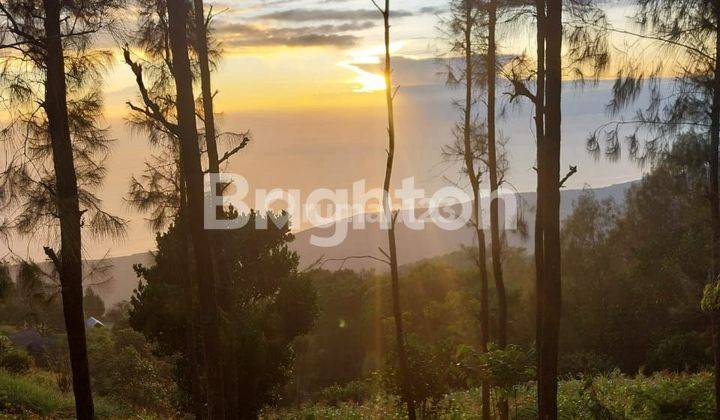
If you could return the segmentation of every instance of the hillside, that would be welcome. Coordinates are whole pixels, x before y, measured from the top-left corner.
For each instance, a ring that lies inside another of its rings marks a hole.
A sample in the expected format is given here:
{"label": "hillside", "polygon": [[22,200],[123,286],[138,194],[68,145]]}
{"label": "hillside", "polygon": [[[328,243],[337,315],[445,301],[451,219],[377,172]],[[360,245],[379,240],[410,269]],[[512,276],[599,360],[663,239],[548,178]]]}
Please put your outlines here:
{"label": "hillside", "polygon": [[[322,248],[312,245],[310,241],[313,235],[324,237],[331,235],[334,227],[308,229],[297,233],[291,247],[300,257],[300,267],[304,268],[322,258],[328,260],[367,255],[380,256],[377,246],[386,242],[386,232],[379,229],[377,223],[368,223],[364,230],[349,230],[347,238],[341,245],[331,248]],[[466,228],[456,231],[445,231],[432,224],[427,224],[425,229],[420,231],[411,230],[403,225],[399,225],[397,232],[400,264],[406,264],[452,252],[465,245],[472,245],[474,240],[472,229]],[[138,284],[132,265],[140,263],[147,264],[153,260],[150,252],[106,259],[101,263],[109,268],[99,279],[90,281],[109,307],[129,298]],[[508,242],[510,246],[528,248],[532,243],[533,213],[537,195],[533,192],[519,194],[520,199],[524,204],[524,218],[528,226],[529,237],[523,239],[516,231],[508,231]],[[343,261],[327,261],[322,267],[332,270],[342,267],[356,270],[365,269],[386,270],[385,264],[371,259],[362,258]],[[625,193],[633,183],[623,183],[593,190],[598,198],[612,197],[617,202],[623,202]],[[562,192],[561,215],[563,219],[571,213],[573,203],[584,190],[567,190]],[[99,264],[99,261],[90,261],[88,267]]]}

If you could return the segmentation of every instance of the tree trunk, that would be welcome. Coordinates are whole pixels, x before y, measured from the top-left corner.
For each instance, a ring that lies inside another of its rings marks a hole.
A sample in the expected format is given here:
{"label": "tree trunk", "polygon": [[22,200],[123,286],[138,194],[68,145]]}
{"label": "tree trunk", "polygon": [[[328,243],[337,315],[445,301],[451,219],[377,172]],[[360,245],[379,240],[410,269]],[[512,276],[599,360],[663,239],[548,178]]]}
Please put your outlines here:
{"label": "tree trunk", "polygon": [[[185,263],[184,272],[182,273],[184,302],[188,315],[185,334],[188,360],[191,377],[191,402],[192,414],[198,419],[203,419],[203,406],[202,389],[199,369],[201,357],[198,350],[196,341],[197,331],[195,324],[197,313],[194,297],[196,293],[193,280],[197,275],[190,256],[192,254],[191,239],[189,231],[189,220],[187,209],[186,189],[183,180],[179,178],[178,183],[180,187],[179,219],[183,222],[181,235],[183,244],[182,245],[183,260]],[[179,174],[183,173],[182,164],[178,161]]]}
{"label": "tree trunk", "polygon": [[[481,351],[486,352],[488,347],[489,339],[489,307],[488,276],[486,264],[486,244],[484,232],[482,228],[481,205],[479,189],[480,182],[475,167],[475,155],[472,144],[472,118],[473,96],[475,81],[473,33],[476,24],[474,13],[474,3],[466,0],[465,5],[464,49],[465,55],[465,99],[463,129],[464,155],[465,168],[473,193],[473,219],[477,241],[478,253],[476,263],[479,271],[480,291],[480,343]],[[481,386],[482,420],[487,420],[491,418],[490,405],[490,386],[484,380]]]}
{"label": "tree trunk", "polygon": [[[507,346],[507,302],[503,275],[501,255],[502,245],[500,232],[499,209],[499,171],[497,157],[496,128],[496,72],[497,52],[496,35],[497,13],[497,0],[491,0],[488,5],[488,42],[487,65],[487,96],[488,152],[488,164],[491,192],[490,214],[491,230],[491,245],[493,273],[498,302],[498,346],[503,349]],[[502,396],[498,402],[500,418],[506,420],[509,414],[508,400]]]}
{"label": "tree trunk", "polygon": [[[481,328],[480,341],[481,352],[487,352],[490,339],[489,302],[488,274],[486,263],[487,259],[486,250],[486,243],[484,231],[481,226],[482,220],[480,212],[478,210],[476,221],[478,227],[476,231],[478,246],[478,266],[480,277],[481,286],[480,297],[480,326]],[[490,386],[485,380],[481,387],[482,415],[482,419],[486,420],[491,418],[491,399]],[[476,190],[474,202],[475,206],[479,208],[480,199],[479,192]]]}
{"label": "tree trunk", "polygon": [[543,223],[542,200],[544,193],[541,174],[544,168],[544,143],[545,127],[544,123],[545,83],[545,38],[544,34],[545,16],[545,0],[536,0],[537,18],[537,83],[535,99],[535,121],[537,149],[536,159],[537,187],[536,197],[535,232],[535,241],[536,299],[536,346],[540,341],[541,331],[540,314],[543,309],[541,297],[542,283],[544,276],[543,266],[544,262],[544,244]]}
{"label": "tree trunk", "polygon": [[[712,235],[712,259],[713,281],[716,281],[720,271],[720,206],[719,165],[720,129],[720,4],[715,3],[715,9],[716,41],[712,104],[711,113],[710,144],[710,196]],[[720,331],[717,331],[718,325],[717,314],[712,314],[713,320],[711,325],[713,332],[713,338],[715,357],[714,371],[715,379],[716,417],[720,419]]]}
{"label": "tree trunk", "polygon": [[45,14],[46,54],[45,108],[48,121],[56,183],[57,212],[60,220],[61,250],[57,268],[59,273],[64,315],[71,365],[77,419],[93,419],[94,411],[89,372],[83,306],[83,300],[80,207],[71,136],[69,127],[63,49],[61,41],[60,20],[61,2],[53,0],[43,0],[43,6]]}
{"label": "tree trunk", "polygon": [[219,173],[219,158],[217,144],[217,137],[214,116],[213,94],[211,84],[211,76],[208,49],[207,31],[204,10],[203,0],[194,0],[194,11],[196,38],[196,49],[198,56],[200,71],[204,125],[209,167],[209,172],[214,173]]}
{"label": "tree trunk", "polygon": [[[208,158],[209,173],[220,173],[219,156],[217,144],[217,134],[214,116],[214,95],[212,90],[210,64],[208,51],[207,26],[205,16],[203,0],[194,0],[194,8],[196,47],[200,70],[205,138]],[[233,348],[236,338],[232,328],[235,323],[224,323],[223,327],[228,335],[229,345],[224,352],[226,356],[224,362],[225,402],[228,417],[239,411],[239,384],[237,374],[236,354]],[[215,248],[214,258],[219,296],[218,303],[224,314],[224,319],[229,319],[231,315],[231,280],[225,253],[221,245]],[[221,232],[213,232],[217,244],[222,244]],[[217,218],[223,217],[223,209],[217,208]]]}
{"label": "tree trunk", "polygon": [[199,322],[203,333],[207,374],[207,389],[210,419],[221,419],[225,417],[224,394],[221,346],[216,298],[215,271],[213,257],[213,249],[203,225],[204,199],[203,173],[201,167],[197,128],[195,116],[192,76],[188,51],[187,27],[189,6],[185,0],[168,0],[168,19],[174,76],[177,93],[176,105],[181,147],[180,152],[183,170],[183,176],[187,190],[189,226],[198,277],[203,276],[203,281],[198,283],[201,312]]}
{"label": "tree trunk", "polygon": [[543,168],[541,174],[541,181],[543,185],[543,197],[539,197],[542,203],[543,243],[543,278],[540,290],[542,305],[540,316],[541,328],[538,343],[538,398],[539,418],[544,419],[557,419],[557,372],[559,329],[561,309],[560,234],[559,208],[560,204],[560,162],[562,69],[561,62],[562,34],[562,0],[547,0],[547,15],[544,27],[546,38],[546,72],[545,135],[543,139]]}
{"label": "tree trunk", "polygon": [[392,297],[392,306],[395,326],[396,340],[403,398],[407,408],[408,419],[412,420],[416,418],[415,402],[411,390],[411,386],[403,324],[399,285],[399,279],[395,228],[396,214],[392,214],[390,199],[390,191],[395,149],[395,137],[392,82],[391,71],[390,38],[390,26],[389,22],[390,10],[389,0],[385,0],[385,7],[383,12],[384,28],[385,62],[384,75],[386,86],[386,99],[388,119],[388,142],[387,156],[383,195],[383,206],[385,217],[389,219],[390,226],[388,232],[388,239],[390,259]]}

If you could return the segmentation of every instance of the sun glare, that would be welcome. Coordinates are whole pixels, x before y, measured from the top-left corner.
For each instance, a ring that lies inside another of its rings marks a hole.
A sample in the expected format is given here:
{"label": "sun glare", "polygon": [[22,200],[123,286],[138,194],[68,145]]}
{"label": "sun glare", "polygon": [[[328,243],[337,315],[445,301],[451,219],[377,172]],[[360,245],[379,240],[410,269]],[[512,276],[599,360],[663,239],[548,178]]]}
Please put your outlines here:
{"label": "sun glare", "polygon": [[[380,58],[384,53],[384,46],[378,46],[371,49],[350,51],[349,53],[351,60],[341,62],[339,65],[354,72],[357,76],[349,82],[353,85],[353,92],[360,93],[366,93],[380,91],[386,88],[385,80],[382,74],[366,70],[360,65],[378,65],[378,72],[380,68]],[[391,53],[398,51],[402,47],[402,43],[393,43],[390,47]]]}
{"label": "sun glare", "polygon": [[353,92],[362,93],[373,92],[383,90],[387,87],[383,76],[367,72],[363,72],[363,74],[358,74],[357,78],[353,81],[359,85],[359,87],[355,88]]}

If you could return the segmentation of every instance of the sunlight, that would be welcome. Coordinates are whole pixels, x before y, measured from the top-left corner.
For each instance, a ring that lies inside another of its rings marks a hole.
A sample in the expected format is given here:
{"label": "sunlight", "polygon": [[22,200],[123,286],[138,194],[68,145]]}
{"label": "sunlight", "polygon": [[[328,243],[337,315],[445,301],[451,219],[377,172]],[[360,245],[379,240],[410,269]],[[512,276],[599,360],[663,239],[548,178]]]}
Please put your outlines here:
{"label": "sunlight", "polygon": [[353,92],[360,93],[366,93],[384,90],[386,86],[383,75],[370,72],[358,67],[359,64],[379,64],[377,57],[367,57],[366,59],[374,59],[374,61],[365,61],[361,62],[357,61],[349,62],[345,61],[338,64],[339,66],[350,70],[356,74],[356,77],[349,82],[353,85]]}
{"label": "sunlight", "polygon": [[359,93],[364,93],[380,91],[385,89],[386,85],[384,77],[380,75],[362,71],[359,68],[358,77],[353,81],[360,86],[357,88],[353,89],[354,92]]}
{"label": "sunlight", "polygon": [[[351,70],[357,75],[351,82],[353,85],[353,92],[358,93],[367,93],[380,91],[385,89],[386,85],[384,77],[380,72],[382,67],[381,62],[381,58],[384,54],[384,46],[380,45],[368,49],[348,51],[348,55],[352,58],[350,60],[339,63],[339,66]],[[393,53],[401,49],[403,45],[402,41],[390,44],[390,51]],[[361,68],[360,65],[377,65],[377,73]]]}

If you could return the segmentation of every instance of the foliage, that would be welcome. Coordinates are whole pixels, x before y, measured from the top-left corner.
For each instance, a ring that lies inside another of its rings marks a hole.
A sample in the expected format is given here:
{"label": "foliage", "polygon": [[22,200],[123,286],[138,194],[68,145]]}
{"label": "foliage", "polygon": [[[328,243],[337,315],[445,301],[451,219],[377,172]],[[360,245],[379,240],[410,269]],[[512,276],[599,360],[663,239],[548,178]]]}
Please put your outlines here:
{"label": "foliage", "polygon": [[706,313],[712,314],[716,312],[720,311],[720,279],[716,282],[712,283],[706,285],[703,291],[703,295],[701,301],[701,309]]}
{"label": "foliage", "polygon": [[[411,397],[416,401],[423,412],[427,414],[428,408],[441,399],[446,394],[461,385],[461,375],[455,361],[455,353],[448,343],[433,343],[420,340],[414,335],[408,333],[407,340],[408,370],[413,373],[410,377],[410,385]],[[399,394],[401,385],[397,357],[393,351],[388,357],[388,366],[384,373],[386,388],[392,393]]]}
{"label": "foliage", "polygon": [[1,367],[9,372],[17,374],[26,373],[32,367],[32,359],[28,352],[23,349],[17,348],[13,348],[4,352],[0,358],[0,367]]}
{"label": "foliage", "polygon": [[170,412],[177,390],[173,380],[171,364],[152,355],[152,349],[141,334],[131,329],[110,330],[102,328],[88,330],[88,353],[92,380],[93,390],[102,396],[114,398],[128,405],[163,412]]}
{"label": "foliage", "polygon": [[10,339],[5,336],[0,336],[0,367],[9,372],[18,374],[27,372],[32,367],[32,358],[25,349],[14,346]]}
{"label": "foliage", "polygon": [[86,288],[83,300],[83,309],[84,309],[86,318],[89,317],[94,317],[97,319],[102,318],[105,313],[106,308],[104,303],[102,299],[96,292],[92,287]]}
{"label": "foliage", "polygon": [[351,381],[343,385],[333,385],[321,390],[313,400],[324,404],[333,405],[338,405],[344,402],[350,402],[361,403],[369,400],[382,391],[381,385],[379,382],[381,379],[378,374],[375,374],[363,379]]}
{"label": "foliage", "polygon": [[[6,157],[0,180],[4,195],[1,225],[23,235],[34,235],[43,230],[54,236],[59,226],[58,205],[55,199],[57,188],[45,98],[47,54],[43,39],[45,19],[37,2],[25,0],[5,1],[0,9],[0,20],[13,23],[0,27],[0,39],[13,45],[10,52],[3,51],[0,75],[0,106],[9,119],[0,132],[0,145]],[[102,126],[103,102],[101,91],[103,76],[111,64],[112,54],[109,50],[91,48],[98,32],[114,27],[118,16],[114,13],[124,2],[117,0],[81,0],[60,4],[60,21],[65,68],[68,126],[71,136],[73,157],[77,179],[78,195],[85,232],[100,237],[119,237],[125,233],[126,221],[105,211],[98,195],[106,176],[105,163],[108,157],[111,143],[107,128]]]}
{"label": "foliage", "polygon": [[577,351],[579,352],[565,353],[560,355],[559,366],[559,375],[565,377],[572,377],[593,376],[601,374],[607,374],[613,371],[616,367],[606,354],[600,353],[596,353],[592,351]]}
{"label": "foliage", "polygon": [[[68,419],[75,418],[75,407],[72,395],[58,389],[47,373],[38,371],[26,375],[20,376],[0,370],[0,411],[6,416],[22,418],[45,418]],[[129,418],[139,416],[143,418],[165,418],[155,413],[130,408],[104,398],[97,398],[95,402],[96,414],[99,418]]]}
{"label": "foliage", "polygon": [[[563,298],[565,306],[561,347],[565,353],[590,352],[608,356],[611,363],[628,373],[635,372],[647,362],[646,356],[660,345],[661,341],[675,334],[706,331],[708,323],[698,306],[710,267],[710,253],[709,209],[696,204],[707,194],[702,182],[704,149],[703,139],[696,136],[685,136],[676,142],[673,151],[655,164],[652,172],[629,189],[623,208],[607,200],[599,200],[589,192],[577,199],[573,212],[565,223],[562,235],[563,257]],[[675,368],[676,364],[672,362],[665,366],[655,365],[652,369]]]}
{"label": "foliage", "polygon": [[[713,419],[714,400],[712,375],[706,372],[695,374],[660,374],[630,377],[615,372],[606,375],[561,381],[559,385],[558,406],[558,419],[569,419],[589,418],[598,419],[633,419],[646,420],[669,419]],[[298,408],[265,411],[261,417],[265,419],[348,418],[353,419],[378,418],[404,418],[403,410],[395,398],[379,395],[361,405],[350,402],[331,406],[322,403]],[[481,412],[479,387],[450,393],[435,404],[433,418],[444,419],[461,419],[478,418]],[[517,387],[509,396],[510,417],[516,419],[533,419],[537,417],[534,385]]]}
{"label": "foliage", "polygon": [[534,349],[527,350],[515,345],[508,345],[504,350],[495,346],[490,346],[486,352],[482,352],[467,346],[461,346],[458,352],[459,363],[465,374],[466,380],[470,385],[478,386],[483,382],[487,382],[493,387],[507,394],[517,386],[531,381],[535,376],[535,360]]}
{"label": "foliage", "polygon": [[[309,330],[316,315],[315,294],[311,284],[304,274],[297,272],[298,258],[286,245],[293,239],[283,215],[268,214],[265,218],[254,213],[249,216],[249,222],[241,229],[219,232],[215,240],[221,241],[226,258],[230,259],[232,284],[222,297],[230,302],[231,312],[223,314],[228,318],[227,328],[223,333],[223,347],[231,354],[238,355],[233,361],[239,375],[241,410],[246,413],[256,412],[265,404],[277,399],[279,389],[287,379],[293,360],[292,344],[295,338]],[[182,225],[177,220],[167,233],[158,236],[158,249],[153,267],[137,266],[136,270],[142,281],[131,300],[130,325],[158,346],[158,353],[163,356],[177,356],[176,365],[177,378],[186,399],[189,392],[186,339],[187,323],[198,315],[186,306],[183,299],[183,279],[179,276],[177,267],[184,266]],[[268,229],[256,229],[255,220],[267,222]],[[195,342],[202,342],[198,336]]]}
{"label": "foliage", "polygon": [[662,339],[655,348],[649,352],[646,363],[644,367],[646,372],[653,372],[661,370],[667,370],[675,372],[681,372],[688,371],[692,372],[697,371],[712,365],[712,354],[709,350],[711,346],[708,334],[695,332],[688,332],[684,333],[676,333]]}

